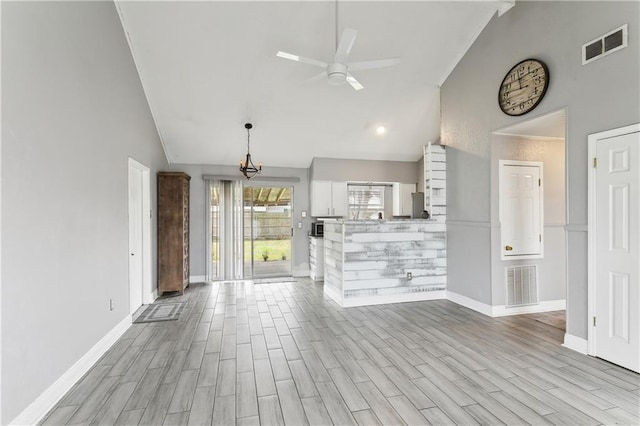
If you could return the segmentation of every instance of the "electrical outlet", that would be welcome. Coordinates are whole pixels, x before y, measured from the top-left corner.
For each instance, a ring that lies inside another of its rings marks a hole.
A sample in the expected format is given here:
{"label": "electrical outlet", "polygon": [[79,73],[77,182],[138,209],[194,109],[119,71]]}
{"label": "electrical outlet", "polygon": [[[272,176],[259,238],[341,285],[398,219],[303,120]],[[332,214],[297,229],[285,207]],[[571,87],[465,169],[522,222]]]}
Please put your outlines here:
{"label": "electrical outlet", "polygon": [[298,229],[302,229],[302,222],[298,222],[297,227],[298,225]]}
{"label": "electrical outlet", "polygon": [[412,274],[411,272],[407,272],[407,280],[412,280]]}
{"label": "electrical outlet", "polygon": [[110,298],[109,303],[109,310],[112,311],[114,310],[114,302],[112,298]]}

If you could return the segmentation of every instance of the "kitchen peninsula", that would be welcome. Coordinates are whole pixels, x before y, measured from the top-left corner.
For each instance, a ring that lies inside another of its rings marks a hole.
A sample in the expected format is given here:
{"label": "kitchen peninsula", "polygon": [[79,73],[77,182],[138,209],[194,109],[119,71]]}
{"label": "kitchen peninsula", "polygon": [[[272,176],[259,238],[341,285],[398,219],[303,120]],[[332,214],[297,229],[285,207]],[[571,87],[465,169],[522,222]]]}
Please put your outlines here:
{"label": "kitchen peninsula", "polygon": [[446,223],[427,220],[414,219],[412,220],[347,220],[325,223],[324,234],[324,293],[343,307],[438,299],[445,298],[446,286]]}

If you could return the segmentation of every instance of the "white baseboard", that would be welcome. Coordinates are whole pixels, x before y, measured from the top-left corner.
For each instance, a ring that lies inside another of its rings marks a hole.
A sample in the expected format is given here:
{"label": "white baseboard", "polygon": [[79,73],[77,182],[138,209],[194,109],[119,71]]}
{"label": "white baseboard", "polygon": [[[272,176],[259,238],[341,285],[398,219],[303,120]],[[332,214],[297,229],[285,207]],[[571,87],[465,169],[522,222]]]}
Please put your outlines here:
{"label": "white baseboard", "polygon": [[189,283],[199,283],[206,282],[206,276],[204,275],[200,276],[190,276],[189,279]]}
{"label": "white baseboard", "polygon": [[546,312],[566,309],[566,299],[541,302],[535,305],[521,306],[508,308],[504,305],[498,305],[492,306],[453,292],[447,291],[447,299],[453,302],[491,317],[496,317],[534,313]]}
{"label": "white baseboard", "polygon": [[143,297],[143,305],[147,305],[153,303],[158,297],[157,289],[154,289],[154,290],[147,294],[146,297]]}
{"label": "white baseboard", "polygon": [[80,380],[86,373],[100,358],[124,333],[131,325],[132,322],[131,315],[127,315],[124,319],[111,330],[68,370],[61,376],[21,413],[9,424],[14,425],[28,425],[37,424],[73,386],[76,382]]}
{"label": "white baseboard", "polygon": [[435,291],[408,293],[370,296],[350,297],[343,297],[340,305],[343,307],[352,307],[374,305],[397,303],[414,302],[421,301],[446,299],[446,290],[439,290]]}
{"label": "white baseboard", "polygon": [[327,296],[334,301],[340,306],[342,306],[342,292],[341,292],[326,285],[323,285],[324,293]]}
{"label": "white baseboard", "polygon": [[563,346],[567,348],[583,354],[588,354],[588,341],[585,339],[565,333]]}
{"label": "white baseboard", "polygon": [[431,300],[437,300],[446,299],[446,290],[410,293],[383,295],[371,296],[349,297],[344,297],[340,291],[325,285],[324,290],[325,295],[337,303],[340,307],[353,307],[374,305],[411,302]]}
{"label": "white baseboard", "polygon": [[566,299],[558,300],[539,302],[538,304],[534,305],[511,307],[509,308],[504,305],[500,305],[492,306],[492,317],[496,317],[534,313],[547,312],[561,310],[566,310]]}
{"label": "white baseboard", "polygon": [[309,277],[310,273],[310,271],[309,267],[302,267],[298,268],[295,268],[293,271],[293,277]]}
{"label": "white baseboard", "polygon": [[460,305],[481,313],[488,316],[492,316],[492,306],[483,303],[470,298],[447,290],[446,293],[446,298],[451,301]]}

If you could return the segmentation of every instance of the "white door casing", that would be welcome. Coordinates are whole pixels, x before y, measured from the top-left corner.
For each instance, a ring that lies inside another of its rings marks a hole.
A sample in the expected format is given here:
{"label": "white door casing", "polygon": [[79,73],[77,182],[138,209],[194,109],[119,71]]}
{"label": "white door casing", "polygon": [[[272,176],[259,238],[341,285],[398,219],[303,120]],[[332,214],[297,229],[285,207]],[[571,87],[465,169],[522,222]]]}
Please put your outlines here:
{"label": "white door casing", "polygon": [[589,353],[640,373],[640,236],[640,124],[588,136],[592,172],[589,177],[589,308],[590,313],[589,342]]}
{"label": "white door casing", "polygon": [[539,162],[507,160],[499,160],[499,212],[501,228],[501,260],[521,258],[543,258],[543,188],[542,183],[543,163]]}
{"label": "white door casing", "polygon": [[129,313],[133,314],[143,304],[151,303],[155,297],[151,288],[151,271],[150,214],[150,173],[147,167],[129,158],[128,177],[128,207],[129,249],[128,253],[129,261]]}

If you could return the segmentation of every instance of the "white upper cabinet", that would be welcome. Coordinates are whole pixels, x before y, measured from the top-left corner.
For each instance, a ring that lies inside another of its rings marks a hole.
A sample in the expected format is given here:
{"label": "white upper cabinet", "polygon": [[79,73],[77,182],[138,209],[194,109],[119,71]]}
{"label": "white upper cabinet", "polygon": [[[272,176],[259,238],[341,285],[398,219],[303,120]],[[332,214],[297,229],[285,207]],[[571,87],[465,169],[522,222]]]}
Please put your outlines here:
{"label": "white upper cabinet", "polygon": [[310,186],[310,204],[311,216],[317,217],[320,216],[325,216],[330,214],[332,205],[332,187],[331,182],[325,181],[311,181]]}
{"label": "white upper cabinet", "polygon": [[348,195],[347,182],[332,182],[332,215],[335,216],[346,217],[348,213]]}
{"label": "white upper cabinet", "polygon": [[412,216],[412,198],[411,194],[416,192],[416,184],[397,183],[393,183],[393,216]]}
{"label": "white upper cabinet", "polygon": [[310,185],[311,216],[316,217],[332,216],[333,217],[343,217],[347,215],[347,182],[317,181],[313,180]]}

